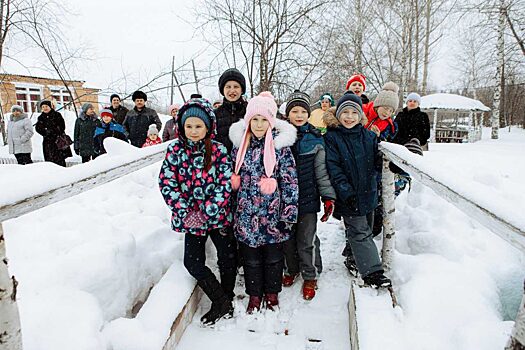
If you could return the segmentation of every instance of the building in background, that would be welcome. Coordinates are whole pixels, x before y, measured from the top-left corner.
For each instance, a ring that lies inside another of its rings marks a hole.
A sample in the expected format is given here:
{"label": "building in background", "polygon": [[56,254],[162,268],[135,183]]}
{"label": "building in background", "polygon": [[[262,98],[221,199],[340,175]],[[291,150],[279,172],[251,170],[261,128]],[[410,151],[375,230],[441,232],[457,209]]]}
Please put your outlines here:
{"label": "building in background", "polygon": [[[59,79],[55,79],[22,75],[10,74],[0,74],[0,92],[1,108],[4,113],[9,113],[12,105],[17,104],[23,107],[24,111],[28,113],[38,112],[38,105],[41,100],[52,100],[58,110],[65,109],[70,110],[74,110],[70,96],[63,82]],[[88,102],[92,103],[97,113],[99,112],[98,95],[100,89],[86,86],[85,81],[73,80],[65,81],[72,92],[74,101],[79,109],[83,103]]]}

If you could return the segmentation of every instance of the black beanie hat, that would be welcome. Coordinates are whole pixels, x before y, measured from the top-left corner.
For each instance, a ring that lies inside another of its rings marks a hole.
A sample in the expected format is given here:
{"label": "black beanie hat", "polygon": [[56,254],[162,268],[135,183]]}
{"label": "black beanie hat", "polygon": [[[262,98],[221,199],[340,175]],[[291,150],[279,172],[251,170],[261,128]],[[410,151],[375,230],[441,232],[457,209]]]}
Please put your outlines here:
{"label": "black beanie hat", "polygon": [[119,95],[117,94],[112,94],[110,97],[110,103],[112,102],[113,98],[117,97],[119,100],[120,101],[121,99]]}
{"label": "black beanie hat", "polygon": [[293,107],[298,106],[303,107],[308,112],[308,116],[310,116],[311,111],[310,106],[310,99],[309,95],[305,93],[298,90],[295,90],[288,98],[286,106],[285,111],[286,116],[288,116],[290,111]]}
{"label": "black beanie hat", "polygon": [[221,76],[218,83],[220,92],[224,97],[224,91],[223,91],[225,86],[228,81],[235,81],[239,83],[241,87],[242,91],[242,94],[245,94],[246,90],[246,83],[245,78],[241,72],[235,68],[230,68],[225,71]]}
{"label": "black beanie hat", "polygon": [[44,100],[40,102],[40,107],[43,107],[41,106],[46,105],[50,107],[51,109],[52,107],[51,101],[47,100]]}
{"label": "black beanie hat", "polygon": [[147,95],[143,92],[139,90],[137,91],[135,91],[132,95],[132,100],[135,101],[137,99],[144,99],[142,100],[147,101]]}
{"label": "black beanie hat", "polygon": [[198,93],[194,93],[190,95],[190,99],[202,98],[202,95]]}

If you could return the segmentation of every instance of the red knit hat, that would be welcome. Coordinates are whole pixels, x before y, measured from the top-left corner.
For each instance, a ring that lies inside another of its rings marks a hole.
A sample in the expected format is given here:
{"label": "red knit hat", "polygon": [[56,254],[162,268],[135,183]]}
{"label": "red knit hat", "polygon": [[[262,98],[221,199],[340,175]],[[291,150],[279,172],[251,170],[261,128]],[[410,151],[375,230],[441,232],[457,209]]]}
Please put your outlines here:
{"label": "red knit hat", "polygon": [[366,78],[364,75],[360,74],[355,74],[351,76],[346,85],[346,90],[349,90],[350,86],[352,82],[356,81],[360,82],[363,86],[363,91],[367,90],[366,89],[366,85],[365,80],[366,82]]}
{"label": "red knit hat", "polygon": [[114,116],[111,110],[107,108],[103,109],[100,113],[100,116],[101,118],[105,116],[107,116],[113,118]]}

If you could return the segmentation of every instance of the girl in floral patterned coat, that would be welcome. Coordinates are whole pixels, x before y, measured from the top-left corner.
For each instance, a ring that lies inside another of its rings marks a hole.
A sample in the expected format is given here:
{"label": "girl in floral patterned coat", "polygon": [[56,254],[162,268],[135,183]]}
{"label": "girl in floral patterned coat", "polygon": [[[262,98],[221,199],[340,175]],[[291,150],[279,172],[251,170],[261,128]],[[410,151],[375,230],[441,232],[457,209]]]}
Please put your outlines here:
{"label": "girl in floral patterned coat", "polygon": [[289,239],[293,223],[297,222],[298,208],[298,182],[294,158],[290,148],[296,140],[296,128],[284,121],[276,119],[277,106],[270,92],[264,92],[249,101],[244,119],[232,125],[229,134],[234,146],[232,156],[235,161],[232,187],[237,193],[237,207],[234,220],[234,229],[244,261],[244,271],[246,291],[250,297],[247,312],[251,313],[260,309],[263,297],[267,308],[273,310],[278,304],[278,294],[282,288],[281,279],[284,265],[283,242]]}
{"label": "girl in floral patterned coat", "polygon": [[[172,211],[172,229],[185,234],[184,265],[189,272],[212,302],[211,309],[200,320],[205,325],[212,325],[221,318],[234,315],[232,301],[236,275],[236,240],[225,228],[231,225],[232,217],[229,203],[231,191],[231,181],[232,170],[230,157],[224,145],[214,140],[216,133],[216,122],[214,113],[208,101],[204,99],[191,99],[178,112],[178,122],[179,137],[172,141],[168,148],[159,176],[159,186],[166,203]],[[221,279],[221,284],[212,272],[205,264],[205,244],[209,236],[217,249],[218,262]]]}

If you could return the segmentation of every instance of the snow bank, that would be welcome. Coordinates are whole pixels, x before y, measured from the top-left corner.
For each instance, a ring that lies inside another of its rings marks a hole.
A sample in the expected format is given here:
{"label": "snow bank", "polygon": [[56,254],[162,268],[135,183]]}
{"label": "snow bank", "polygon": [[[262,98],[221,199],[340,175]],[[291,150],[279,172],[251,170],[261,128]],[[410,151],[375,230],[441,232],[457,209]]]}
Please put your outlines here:
{"label": "snow bank", "polygon": [[421,98],[420,109],[442,109],[459,110],[486,111],[490,111],[490,109],[477,100],[472,99],[464,96],[452,94],[444,93],[439,93],[423,96]]}

